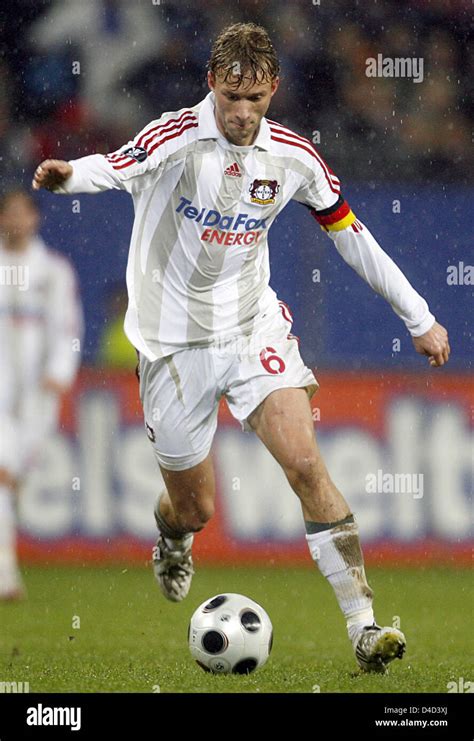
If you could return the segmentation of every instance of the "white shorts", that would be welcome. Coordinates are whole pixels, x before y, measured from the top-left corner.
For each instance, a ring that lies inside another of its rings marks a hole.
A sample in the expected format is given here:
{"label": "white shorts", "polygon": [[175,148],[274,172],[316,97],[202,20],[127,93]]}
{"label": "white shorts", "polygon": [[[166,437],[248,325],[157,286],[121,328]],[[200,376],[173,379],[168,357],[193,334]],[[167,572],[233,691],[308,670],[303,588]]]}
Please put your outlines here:
{"label": "white shorts", "polygon": [[218,407],[221,397],[225,397],[232,414],[241,424],[244,431],[249,432],[251,428],[246,421],[251,412],[274,390],[287,387],[305,387],[310,399],[319,386],[311,369],[305,366],[299,352],[297,337],[291,334],[292,316],[286,304],[279,302],[278,312],[269,317],[265,314],[258,318],[258,330],[248,338],[240,337],[207,347],[187,348],[152,362],[141,354],[139,360],[140,396],[143,406],[146,430],[159,464],[165,469],[184,470],[192,467],[204,460],[209,453],[217,426]]}

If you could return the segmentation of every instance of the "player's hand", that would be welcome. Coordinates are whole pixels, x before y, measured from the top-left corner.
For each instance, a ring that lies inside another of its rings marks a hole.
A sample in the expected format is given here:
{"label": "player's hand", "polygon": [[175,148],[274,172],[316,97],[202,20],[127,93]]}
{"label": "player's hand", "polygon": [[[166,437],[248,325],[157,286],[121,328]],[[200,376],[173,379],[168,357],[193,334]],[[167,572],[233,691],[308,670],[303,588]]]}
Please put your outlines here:
{"label": "player's hand", "polygon": [[447,330],[439,323],[435,322],[430,330],[424,334],[418,337],[413,337],[413,343],[417,352],[424,355],[428,356],[430,365],[434,367],[438,367],[443,365],[448,361],[450,353],[450,349]]}
{"label": "player's hand", "polygon": [[69,163],[61,160],[47,159],[38,166],[33,176],[32,186],[35,191],[41,188],[52,190],[61,185],[72,175],[73,169]]}
{"label": "player's hand", "polygon": [[42,387],[45,391],[61,396],[67,392],[69,386],[61,383],[49,377],[43,379]]}

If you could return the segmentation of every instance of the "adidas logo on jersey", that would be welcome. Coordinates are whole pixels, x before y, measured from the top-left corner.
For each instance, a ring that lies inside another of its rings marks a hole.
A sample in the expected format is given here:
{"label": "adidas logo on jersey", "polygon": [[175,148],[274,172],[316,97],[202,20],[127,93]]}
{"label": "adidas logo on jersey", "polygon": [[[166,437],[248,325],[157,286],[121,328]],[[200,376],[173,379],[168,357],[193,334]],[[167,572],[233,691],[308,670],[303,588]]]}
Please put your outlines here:
{"label": "adidas logo on jersey", "polygon": [[225,169],[224,174],[230,176],[235,177],[239,177],[243,176],[238,165],[236,162],[235,162]]}

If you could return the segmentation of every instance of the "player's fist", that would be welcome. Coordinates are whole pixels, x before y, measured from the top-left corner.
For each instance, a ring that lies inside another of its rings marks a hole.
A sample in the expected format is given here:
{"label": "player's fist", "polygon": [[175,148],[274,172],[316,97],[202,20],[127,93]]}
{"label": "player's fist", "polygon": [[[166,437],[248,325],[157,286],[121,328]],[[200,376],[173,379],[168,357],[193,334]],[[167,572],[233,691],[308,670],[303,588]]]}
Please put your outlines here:
{"label": "player's fist", "polygon": [[57,381],[49,377],[43,379],[42,387],[46,391],[52,393],[58,396],[61,396],[67,392],[69,385],[64,384]]}
{"label": "player's fist", "polygon": [[35,171],[32,183],[33,189],[38,190],[41,188],[52,190],[61,185],[72,175],[73,169],[69,163],[61,160],[47,159],[40,164]]}
{"label": "player's fist", "polygon": [[434,367],[442,366],[448,361],[450,353],[450,349],[447,330],[439,323],[435,322],[429,331],[418,337],[412,337],[416,351],[421,354],[428,356],[430,365]]}

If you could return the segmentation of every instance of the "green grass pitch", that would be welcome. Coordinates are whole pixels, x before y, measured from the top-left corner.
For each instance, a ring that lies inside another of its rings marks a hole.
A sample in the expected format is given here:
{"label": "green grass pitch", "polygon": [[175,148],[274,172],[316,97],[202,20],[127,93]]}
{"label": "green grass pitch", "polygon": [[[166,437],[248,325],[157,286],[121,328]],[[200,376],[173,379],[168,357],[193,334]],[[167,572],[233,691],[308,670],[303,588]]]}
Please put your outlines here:
{"label": "green grass pitch", "polygon": [[[472,678],[473,637],[471,628],[472,600],[469,571],[440,568],[409,569],[367,568],[369,582],[375,592],[376,617],[380,624],[390,625],[397,615],[409,645],[404,660],[394,662],[385,676],[359,674],[346,633],[345,625],[330,587],[315,568],[203,567],[198,566],[189,597],[180,604],[167,603],[155,585],[150,567],[54,567],[29,567],[24,569],[29,597],[24,603],[0,604],[0,682],[28,682],[30,692],[295,692],[299,693],[328,692],[447,692],[447,682]],[[274,647],[266,667],[248,676],[209,675],[201,670],[188,653],[186,636],[189,619],[195,608],[208,597],[225,591],[243,593],[263,604],[274,624]]]}

